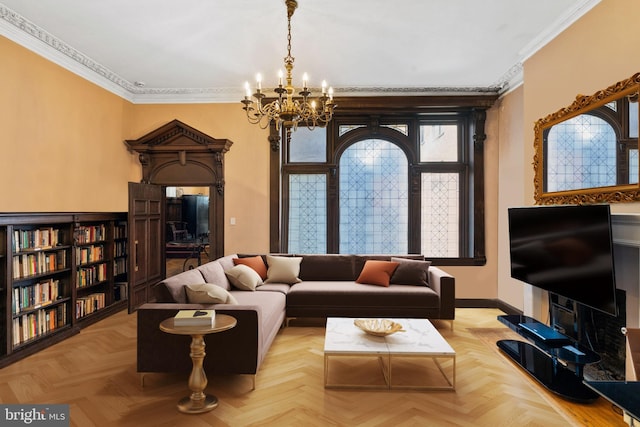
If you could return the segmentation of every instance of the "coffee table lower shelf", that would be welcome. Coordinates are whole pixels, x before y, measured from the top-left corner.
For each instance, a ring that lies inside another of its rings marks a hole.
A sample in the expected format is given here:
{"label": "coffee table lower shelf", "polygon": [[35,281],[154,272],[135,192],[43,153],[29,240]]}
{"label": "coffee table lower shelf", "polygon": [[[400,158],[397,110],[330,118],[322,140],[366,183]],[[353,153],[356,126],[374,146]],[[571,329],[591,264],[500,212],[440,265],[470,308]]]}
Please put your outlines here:
{"label": "coffee table lower shelf", "polygon": [[[455,356],[428,356],[422,355],[418,356],[369,354],[329,354],[325,353],[324,358],[324,387],[330,389],[376,389],[399,390],[429,390],[434,391],[455,390]],[[331,382],[331,361],[339,358],[348,358],[377,359],[379,364],[381,377],[385,383],[372,384]],[[410,384],[394,383],[393,367],[396,360],[400,359],[410,359],[430,360],[434,363],[441,375],[443,385],[423,384]],[[444,368],[440,359],[445,359],[445,362],[448,366]]]}

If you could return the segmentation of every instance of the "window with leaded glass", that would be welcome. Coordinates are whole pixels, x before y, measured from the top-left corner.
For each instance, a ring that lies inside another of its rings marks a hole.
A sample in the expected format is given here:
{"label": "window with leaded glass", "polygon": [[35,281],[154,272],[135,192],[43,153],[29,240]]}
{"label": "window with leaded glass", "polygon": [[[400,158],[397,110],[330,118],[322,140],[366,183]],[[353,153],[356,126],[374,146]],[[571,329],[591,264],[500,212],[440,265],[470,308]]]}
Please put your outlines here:
{"label": "window with leaded glass", "polygon": [[288,248],[291,253],[326,253],[327,216],[326,199],[326,174],[290,174],[289,179],[289,203],[288,216],[289,220],[288,237]]}
{"label": "window with leaded glass", "polygon": [[547,142],[547,191],[551,192],[612,185],[616,184],[617,159],[616,154],[617,140],[615,132],[612,126],[602,118],[586,114],[582,114],[552,127],[548,133]]}
{"label": "window with leaded glass", "polygon": [[406,156],[400,148],[389,142],[378,139],[368,139],[354,144],[345,150],[340,159],[339,168],[339,209],[340,213],[339,228],[339,253],[396,254],[408,253],[408,164]]}
{"label": "window with leaded glass", "polygon": [[421,233],[422,249],[421,253],[428,254],[432,257],[440,257],[455,258],[459,257],[460,199],[460,175],[456,173],[422,173],[421,178],[422,187],[421,196]]}
{"label": "window with leaded glass", "polygon": [[279,170],[280,175],[272,174],[271,192],[280,193],[278,209],[271,209],[272,233],[279,233],[278,246],[272,246],[272,251],[295,253],[332,253],[423,254],[437,265],[479,265],[484,263],[484,195],[483,180],[476,177],[473,171],[482,171],[483,149],[476,150],[484,141],[484,108],[459,107],[446,112],[440,103],[432,113],[421,105],[413,112],[402,103],[402,114],[395,110],[393,100],[385,99],[369,112],[359,102],[358,113],[353,115],[337,113],[329,127],[307,132],[301,126],[287,139],[285,134],[279,165],[272,163],[272,170]]}

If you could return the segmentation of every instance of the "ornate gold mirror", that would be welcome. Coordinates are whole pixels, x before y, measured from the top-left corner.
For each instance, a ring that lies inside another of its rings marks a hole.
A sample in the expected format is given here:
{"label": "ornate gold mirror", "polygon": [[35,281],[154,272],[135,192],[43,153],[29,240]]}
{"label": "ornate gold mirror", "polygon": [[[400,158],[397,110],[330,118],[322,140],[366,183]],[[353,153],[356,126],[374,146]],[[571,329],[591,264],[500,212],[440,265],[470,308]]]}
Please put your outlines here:
{"label": "ornate gold mirror", "polygon": [[534,126],[535,138],[534,173],[535,199],[537,204],[563,204],[608,203],[640,200],[638,133],[639,112],[638,107],[638,95],[640,88],[640,72],[590,96],[578,95],[571,105],[536,121]]}

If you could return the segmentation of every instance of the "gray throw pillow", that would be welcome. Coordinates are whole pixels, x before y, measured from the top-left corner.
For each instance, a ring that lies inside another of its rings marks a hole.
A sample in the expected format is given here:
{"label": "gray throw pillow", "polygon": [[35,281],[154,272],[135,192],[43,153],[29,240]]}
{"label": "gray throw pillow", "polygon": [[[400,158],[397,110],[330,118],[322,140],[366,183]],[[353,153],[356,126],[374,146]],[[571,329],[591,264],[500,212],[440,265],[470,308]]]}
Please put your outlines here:
{"label": "gray throw pillow", "polygon": [[428,269],[431,265],[431,261],[425,261],[406,259],[407,258],[392,257],[391,260],[399,263],[390,281],[391,284],[402,284],[411,285],[428,286]]}

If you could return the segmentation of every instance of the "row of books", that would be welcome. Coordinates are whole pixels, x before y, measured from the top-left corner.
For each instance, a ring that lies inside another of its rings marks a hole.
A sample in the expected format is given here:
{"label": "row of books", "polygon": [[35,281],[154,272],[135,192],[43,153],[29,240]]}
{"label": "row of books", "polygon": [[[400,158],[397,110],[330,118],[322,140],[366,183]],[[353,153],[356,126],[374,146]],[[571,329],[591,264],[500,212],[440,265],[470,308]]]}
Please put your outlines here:
{"label": "row of books", "polygon": [[88,286],[107,280],[107,263],[78,268],[77,274],[76,287],[84,287]]}
{"label": "row of books", "polygon": [[123,239],[127,237],[127,232],[126,225],[122,224],[123,225],[116,225],[114,228],[114,239]]}
{"label": "row of books", "polygon": [[126,258],[119,258],[121,259],[116,259],[114,262],[114,276],[119,276],[117,275],[125,274],[127,271],[127,262]]}
{"label": "row of books", "polygon": [[115,256],[118,257],[124,256],[126,255],[127,243],[126,241],[119,241],[115,242]]}
{"label": "row of books", "polygon": [[105,303],[106,301],[104,293],[95,293],[82,297],[78,297],[76,300],[76,318],[80,318],[90,314],[100,309],[105,307]]}
{"label": "row of books", "polygon": [[105,256],[104,246],[100,245],[92,245],[90,246],[76,247],[76,263],[79,265],[103,260]]}
{"label": "row of books", "polygon": [[13,318],[12,322],[12,342],[15,347],[27,341],[52,331],[67,324],[67,304],[61,304],[57,306],[47,309],[41,309],[34,312]]}
{"label": "row of books", "polygon": [[126,300],[128,297],[128,286],[127,282],[116,282],[114,285],[114,300],[117,301]]}
{"label": "row of books", "polygon": [[14,230],[14,234],[13,238],[12,247],[14,253],[29,250],[44,249],[54,247],[62,242],[62,233],[60,229],[55,229],[52,227],[48,227],[32,230]]}
{"label": "row of books", "polygon": [[80,244],[96,242],[106,240],[106,228],[104,224],[92,226],[81,226],[75,229],[75,234],[76,242]]}
{"label": "row of books", "polygon": [[60,284],[59,280],[49,279],[33,285],[13,288],[12,307],[12,313],[16,314],[24,311],[36,309],[46,306],[57,300],[60,295]]}
{"label": "row of books", "polygon": [[66,250],[57,250],[59,251],[47,252],[40,252],[18,255],[13,256],[13,264],[12,266],[14,279],[28,277],[33,275],[40,274],[61,270],[67,267],[67,259]]}

